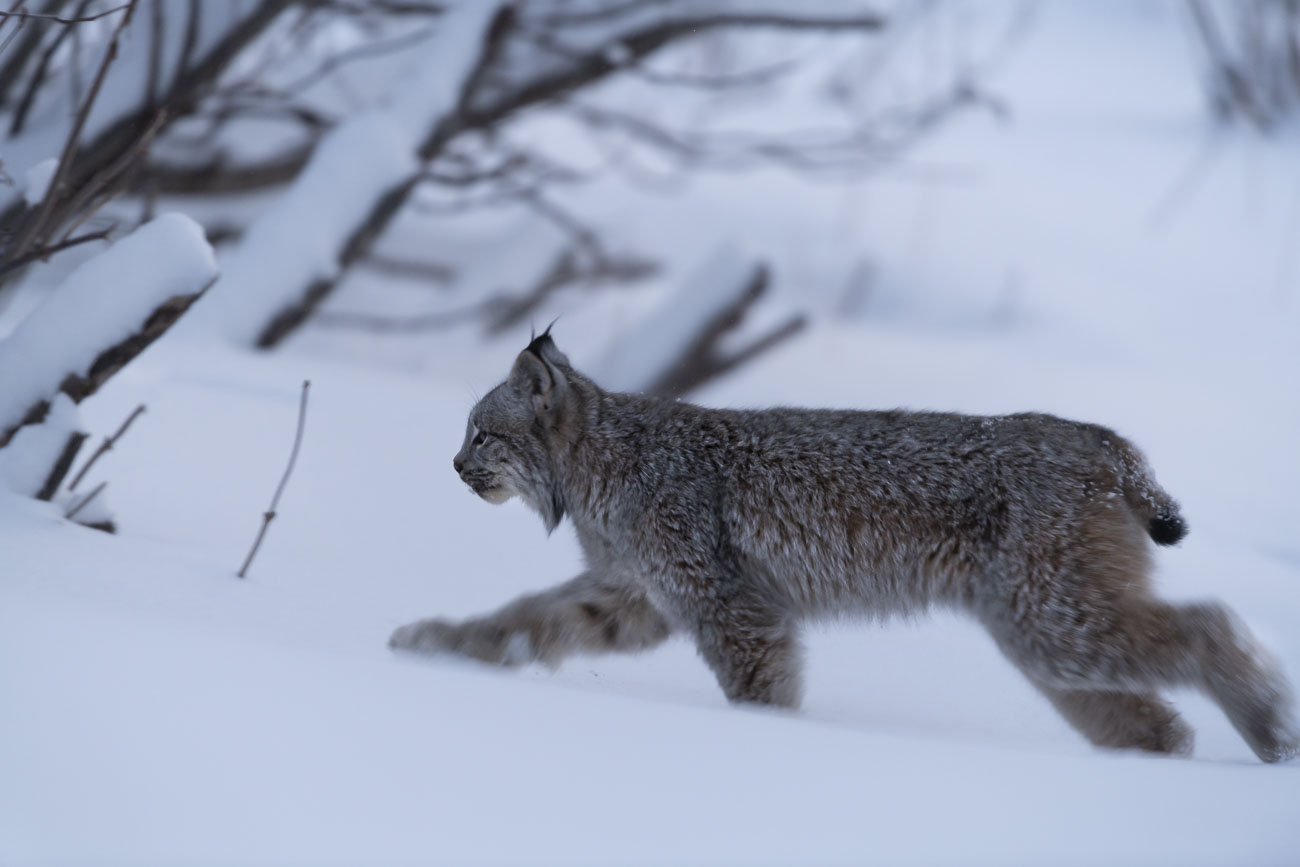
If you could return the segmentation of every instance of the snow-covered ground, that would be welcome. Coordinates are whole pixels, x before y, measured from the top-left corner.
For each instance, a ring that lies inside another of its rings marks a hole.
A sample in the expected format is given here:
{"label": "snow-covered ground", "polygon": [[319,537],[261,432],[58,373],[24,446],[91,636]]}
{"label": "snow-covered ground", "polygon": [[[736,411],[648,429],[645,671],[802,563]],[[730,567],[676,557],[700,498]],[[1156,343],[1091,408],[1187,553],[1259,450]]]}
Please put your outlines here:
{"label": "snow-covered ground", "polygon": [[[0,865],[35,864],[1292,864],[1300,862],[1300,764],[1260,765],[1217,710],[1198,695],[1175,696],[1199,736],[1192,760],[1097,752],[1069,729],[972,624],[947,616],[884,627],[840,625],[810,632],[808,698],[798,715],[729,708],[694,651],[680,640],[646,657],[578,660],[559,670],[504,673],[466,664],[395,657],[384,646],[391,629],[416,617],[475,613],[576,573],[580,554],[564,526],[551,537],[522,505],[490,506],[469,494],[450,469],[472,399],[503,377],[526,332],[485,344],[466,331],[392,339],[312,328],[269,356],[199,340],[202,329],[166,337],[80,408],[92,430],[108,433],[141,401],[149,410],[95,470],[121,531],[112,537],[64,522],[55,506],[0,494]],[[974,115],[947,128],[897,170],[860,183],[815,184],[769,171],[713,177],[663,196],[618,186],[585,203],[642,250],[673,243],[704,254],[727,241],[771,256],[780,294],[769,315],[797,306],[815,314],[803,336],[696,395],[705,404],[945,408],[981,413],[1039,409],[1110,424],[1140,444],[1190,519],[1190,538],[1159,556],[1161,591],[1173,598],[1216,596],[1233,605],[1300,680],[1300,215],[1300,165],[1295,144],[1209,136],[1174,3],[1047,5],[991,82],[1014,113],[1009,125]],[[672,290],[672,272],[659,287],[575,299],[554,330],[561,347],[595,376],[618,355],[614,337]],[[235,577],[288,455],[302,379],[313,384],[303,454],[248,580]],[[359,277],[331,305],[355,310],[394,290]]]}

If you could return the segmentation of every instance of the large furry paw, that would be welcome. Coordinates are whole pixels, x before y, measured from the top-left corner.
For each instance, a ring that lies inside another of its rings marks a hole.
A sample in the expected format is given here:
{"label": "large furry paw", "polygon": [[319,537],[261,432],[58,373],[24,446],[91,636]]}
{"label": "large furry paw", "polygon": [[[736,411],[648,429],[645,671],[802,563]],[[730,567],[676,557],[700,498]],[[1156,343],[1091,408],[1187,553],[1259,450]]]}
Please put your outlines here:
{"label": "large furry paw", "polygon": [[392,649],[426,654],[455,653],[460,642],[457,628],[452,624],[441,620],[431,619],[413,622],[400,627],[392,633],[387,645]]}
{"label": "large furry paw", "polygon": [[533,660],[535,656],[531,642],[525,633],[509,631],[488,621],[472,621],[457,625],[440,619],[430,619],[411,623],[397,629],[389,639],[389,648],[427,655],[453,655],[502,666],[518,666]]}

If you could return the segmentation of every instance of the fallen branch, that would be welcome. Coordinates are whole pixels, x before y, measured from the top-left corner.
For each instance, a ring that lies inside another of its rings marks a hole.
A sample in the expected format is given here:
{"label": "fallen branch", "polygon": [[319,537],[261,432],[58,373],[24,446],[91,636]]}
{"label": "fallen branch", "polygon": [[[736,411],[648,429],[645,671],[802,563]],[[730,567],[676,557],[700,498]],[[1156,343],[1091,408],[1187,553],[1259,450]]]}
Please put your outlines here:
{"label": "fallen branch", "polygon": [[285,471],[277,487],[267,511],[263,513],[263,522],[254,541],[253,545],[238,573],[239,578],[245,578],[248,570],[261,545],[271,521],[276,517],[279,500],[284,491],[297,459],[304,431],[310,380],[303,380],[297,426],[293,445]]}
{"label": "fallen branch", "polygon": [[[22,371],[6,377],[0,390],[0,448],[6,446],[21,426],[43,422],[60,391],[79,404],[171,327],[215,279],[218,269],[199,225],[179,214],[164,214],[82,264],[61,283],[0,344],[0,370]],[[138,277],[130,286],[118,285],[121,274],[135,273]],[[137,262],[152,262],[150,270],[140,272]]]}
{"label": "fallen branch", "polygon": [[800,332],[807,324],[804,314],[793,314],[780,325],[740,349],[725,353],[721,351],[720,344],[724,336],[739,326],[746,313],[765,293],[770,281],[770,274],[766,264],[755,264],[747,281],[733,299],[700,325],[676,363],[660,373],[646,390],[650,393],[670,397],[678,397],[725,373]]}
{"label": "fallen branch", "polygon": [[116,443],[124,434],[137,417],[145,411],[145,405],[141,404],[129,415],[114,434],[104,440],[73,479],[68,488],[69,491],[75,491],[78,485],[97,460],[105,453],[113,448]]}

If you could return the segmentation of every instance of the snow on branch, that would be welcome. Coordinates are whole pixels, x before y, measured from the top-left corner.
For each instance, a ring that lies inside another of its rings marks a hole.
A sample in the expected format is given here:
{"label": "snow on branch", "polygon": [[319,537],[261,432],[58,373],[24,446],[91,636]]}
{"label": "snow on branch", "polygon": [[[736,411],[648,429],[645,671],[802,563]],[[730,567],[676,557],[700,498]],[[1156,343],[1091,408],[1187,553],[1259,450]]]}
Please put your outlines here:
{"label": "snow on branch", "polygon": [[770,280],[769,268],[731,247],[723,247],[702,263],[662,304],[615,342],[616,350],[600,365],[602,386],[616,390],[647,392],[676,398],[797,334],[807,324],[804,315],[795,313],[763,335],[751,338],[742,348],[724,349],[723,341],[739,329],[747,312],[766,293]]}
{"label": "snow on branch", "polygon": [[0,449],[7,445],[21,426],[43,422],[60,392],[76,404],[92,393],[169,328],[217,277],[216,261],[199,225],[186,216],[166,213],[75,269],[0,345],[0,369],[6,373],[0,387]]}
{"label": "snow on branch", "polygon": [[216,327],[226,336],[242,342],[273,343],[300,321],[298,311],[312,308],[343,267],[368,247],[373,235],[372,211],[386,205],[395,210],[419,177],[421,144],[458,108],[464,84],[474,71],[483,37],[501,3],[465,3],[440,18],[437,29],[421,53],[425,60],[394,103],[357,115],[324,135],[306,166],[272,208],[250,225],[242,240],[223,263],[223,275],[201,307],[203,316],[215,319]]}
{"label": "snow on branch", "polygon": [[[354,134],[342,127],[327,135],[285,198],[264,220],[250,228],[245,242],[250,252],[237,251],[218,290],[203,305],[218,309],[227,335],[267,348],[275,346],[302,323],[334,289],[345,270],[368,253],[421,180],[418,168],[402,178],[403,163],[393,146],[403,141],[392,128],[407,120],[426,130],[412,157],[424,164],[437,159],[461,133],[498,126],[527,108],[555,100],[633,66],[668,45],[710,31],[728,28],[771,28],[802,31],[871,32],[885,27],[885,19],[873,13],[844,14],[842,3],[717,2],[695,3],[649,1],[611,3],[579,14],[563,4],[543,2],[503,6],[493,3],[465,3],[439,19],[426,70],[416,77],[436,84],[412,84],[408,92],[441,98],[439,112],[405,110],[400,104],[343,125],[369,127],[363,136],[388,149],[376,156],[354,148],[347,169],[370,175],[370,194],[362,195],[359,184],[338,182],[346,154],[332,152],[331,137]],[[263,258],[250,251],[260,247],[295,251],[277,266],[275,280],[260,274]],[[330,215],[346,213],[346,220],[327,216],[328,226],[304,217],[317,208]],[[233,294],[224,286],[259,286]],[[290,238],[296,234],[311,235],[310,240]]]}

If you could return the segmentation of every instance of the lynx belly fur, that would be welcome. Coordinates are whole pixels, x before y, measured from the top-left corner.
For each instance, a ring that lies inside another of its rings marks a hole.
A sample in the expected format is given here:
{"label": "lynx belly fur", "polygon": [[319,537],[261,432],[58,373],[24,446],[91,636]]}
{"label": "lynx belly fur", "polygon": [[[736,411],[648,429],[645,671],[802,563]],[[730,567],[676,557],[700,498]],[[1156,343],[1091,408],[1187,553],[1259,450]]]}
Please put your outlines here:
{"label": "lynx belly fur", "polygon": [[491,503],[519,496],[553,529],[569,515],[585,553],[587,572],[552,589],[517,599],[494,613],[457,623],[433,618],[399,628],[390,646],[420,653],[451,653],[501,665],[556,664],[571,654],[646,650],[678,632],[692,639],[730,701],[795,707],[800,699],[800,625],[819,618],[881,617],[939,606],[962,610],[984,625],[1004,654],[1087,739],[1100,746],[1182,754],[1191,751],[1192,731],[1159,693],[1168,687],[1193,686],[1215,700],[1260,759],[1271,763],[1296,756],[1300,743],[1286,680],[1233,614],[1217,603],[1170,605],[1151,593],[1152,543],[1178,542],[1187,530],[1175,501],[1158,486],[1138,449],[1107,428],[1038,414],[980,417],[941,413],[778,409],[751,411],[716,410],[647,396],[607,392],[577,371],[545,333],[520,353],[507,379],[475,405],[454,468],[466,484]]}

